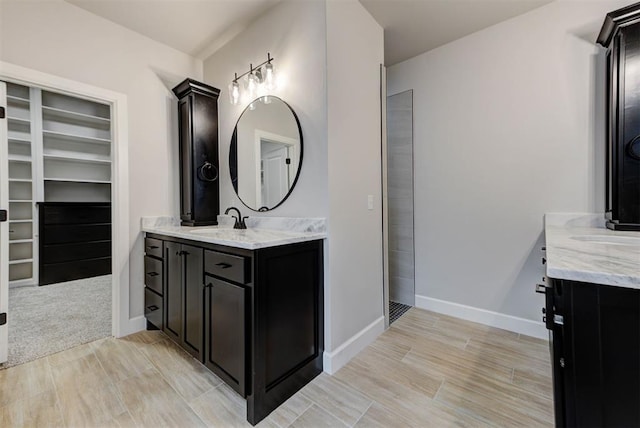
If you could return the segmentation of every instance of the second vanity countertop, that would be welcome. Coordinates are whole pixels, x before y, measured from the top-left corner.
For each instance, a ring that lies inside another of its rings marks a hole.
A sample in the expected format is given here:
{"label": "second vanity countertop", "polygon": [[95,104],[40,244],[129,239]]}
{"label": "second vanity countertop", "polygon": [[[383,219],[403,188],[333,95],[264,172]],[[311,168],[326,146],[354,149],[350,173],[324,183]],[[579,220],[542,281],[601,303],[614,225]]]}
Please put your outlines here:
{"label": "second vanity countertop", "polygon": [[545,214],[545,237],[546,241],[547,277],[640,289],[640,233],[613,231],[605,227],[603,214]]}
{"label": "second vanity countertop", "polygon": [[178,220],[168,217],[142,217],[142,231],[144,232],[221,245],[252,250],[326,238],[325,220],[318,218],[303,218],[251,217],[246,220],[247,228],[242,230],[232,228],[233,220],[230,216],[218,216],[218,226],[188,227],[180,226]]}

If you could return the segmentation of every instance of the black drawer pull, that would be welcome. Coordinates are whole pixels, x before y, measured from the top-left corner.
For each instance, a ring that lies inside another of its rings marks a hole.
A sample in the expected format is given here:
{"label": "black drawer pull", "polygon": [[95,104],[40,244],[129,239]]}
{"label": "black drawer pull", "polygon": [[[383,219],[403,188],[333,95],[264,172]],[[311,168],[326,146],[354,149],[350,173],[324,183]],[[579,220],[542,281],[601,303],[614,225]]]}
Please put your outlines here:
{"label": "black drawer pull", "polygon": [[228,263],[222,262],[218,263],[215,265],[218,266],[222,268],[222,269],[226,269],[232,267],[232,265]]}
{"label": "black drawer pull", "polygon": [[159,275],[159,273],[155,272],[148,272],[147,275],[150,276],[154,277]]}
{"label": "black drawer pull", "polygon": [[151,312],[155,311],[159,309],[159,307],[155,305],[150,305],[152,306],[148,306],[147,309]]}

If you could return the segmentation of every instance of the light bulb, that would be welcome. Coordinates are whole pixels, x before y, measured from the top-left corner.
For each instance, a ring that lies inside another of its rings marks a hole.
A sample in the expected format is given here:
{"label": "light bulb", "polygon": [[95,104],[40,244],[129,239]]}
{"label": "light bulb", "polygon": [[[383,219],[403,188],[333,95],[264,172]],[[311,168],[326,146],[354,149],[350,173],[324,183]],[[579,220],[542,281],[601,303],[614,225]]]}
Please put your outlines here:
{"label": "light bulb", "polygon": [[276,89],[276,80],[275,71],[273,66],[270,62],[265,65],[265,69],[263,74],[263,78],[264,84],[266,89],[270,91]]}
{"label": "light bulb", "polygon": [[253,111],[256,108],[255,103],[251,102],[253,103],[250,103],[249,108],[249,110]]}
{"label": "light bulb", "polygon": [[255,98],[258,87],[258,82],[256,77],[254,73],[252,71],[247,77],[246,82],[246,86],[247,94],[248,98],[253,99]]}
{"label": "light bulb", "polygon": [[229,92],[230,102],[232,105],[236,105],[239,103],[240,97],[240,91],[238,82],[235,79],[229,86]]}

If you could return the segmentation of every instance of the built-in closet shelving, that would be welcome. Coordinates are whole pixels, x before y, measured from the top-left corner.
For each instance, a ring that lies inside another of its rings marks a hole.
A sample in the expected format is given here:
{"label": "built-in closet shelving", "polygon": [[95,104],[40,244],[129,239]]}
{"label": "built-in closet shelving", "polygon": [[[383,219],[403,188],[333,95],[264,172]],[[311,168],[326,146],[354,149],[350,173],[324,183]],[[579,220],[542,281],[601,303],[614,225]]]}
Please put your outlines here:
{"label": "built-in closet shelving", "polygon": [[110,106],[93,101],[11,83],[7,83],[8,150],[9,180],[9,277],[11,286],[38,283],[38,228],[37,202],[111,202],[111,133]]}
{"label": "built-in closet shelving", "polygon": [[37,175],[35,171],[33,146],[34,128],[33,122],[37,120],[36,112],[32,104],[32,90],[27,87],[11,84],[7,84],[8,158],[9,178],[9,279],[12,284],[27,283],[33,282],[37,276],[37,268],[33,260],[37,252],[35,244],[35,232],[37,228],[34,224],[34,220],[37,216],[35,210],[36,186],[34,182]]}
{"label": "built-in closet shelving", "polygon": [[109,202],[111,191],[111,127],[109,106],[52,92],[42,91],[42,115],[44,200],[60,202]]}

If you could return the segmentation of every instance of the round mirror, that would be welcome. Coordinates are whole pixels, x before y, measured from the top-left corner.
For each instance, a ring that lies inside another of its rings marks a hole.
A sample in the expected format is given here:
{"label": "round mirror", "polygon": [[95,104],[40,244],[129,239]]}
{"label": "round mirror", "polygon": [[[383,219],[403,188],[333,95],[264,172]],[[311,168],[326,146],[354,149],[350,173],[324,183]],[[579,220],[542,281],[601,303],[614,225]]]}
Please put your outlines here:
{"label": "round mirror", "polygon": [[298,118],[290,106],[278,97],[264,96],[255,100],[244,110],[235,127],[231,141],[229,159],[229,166],[233,187],[241,201],[249,208],[256,211],[268,211],[278,206],[288,197],[296,183],[301,166],[303,153],[302,134]]}

